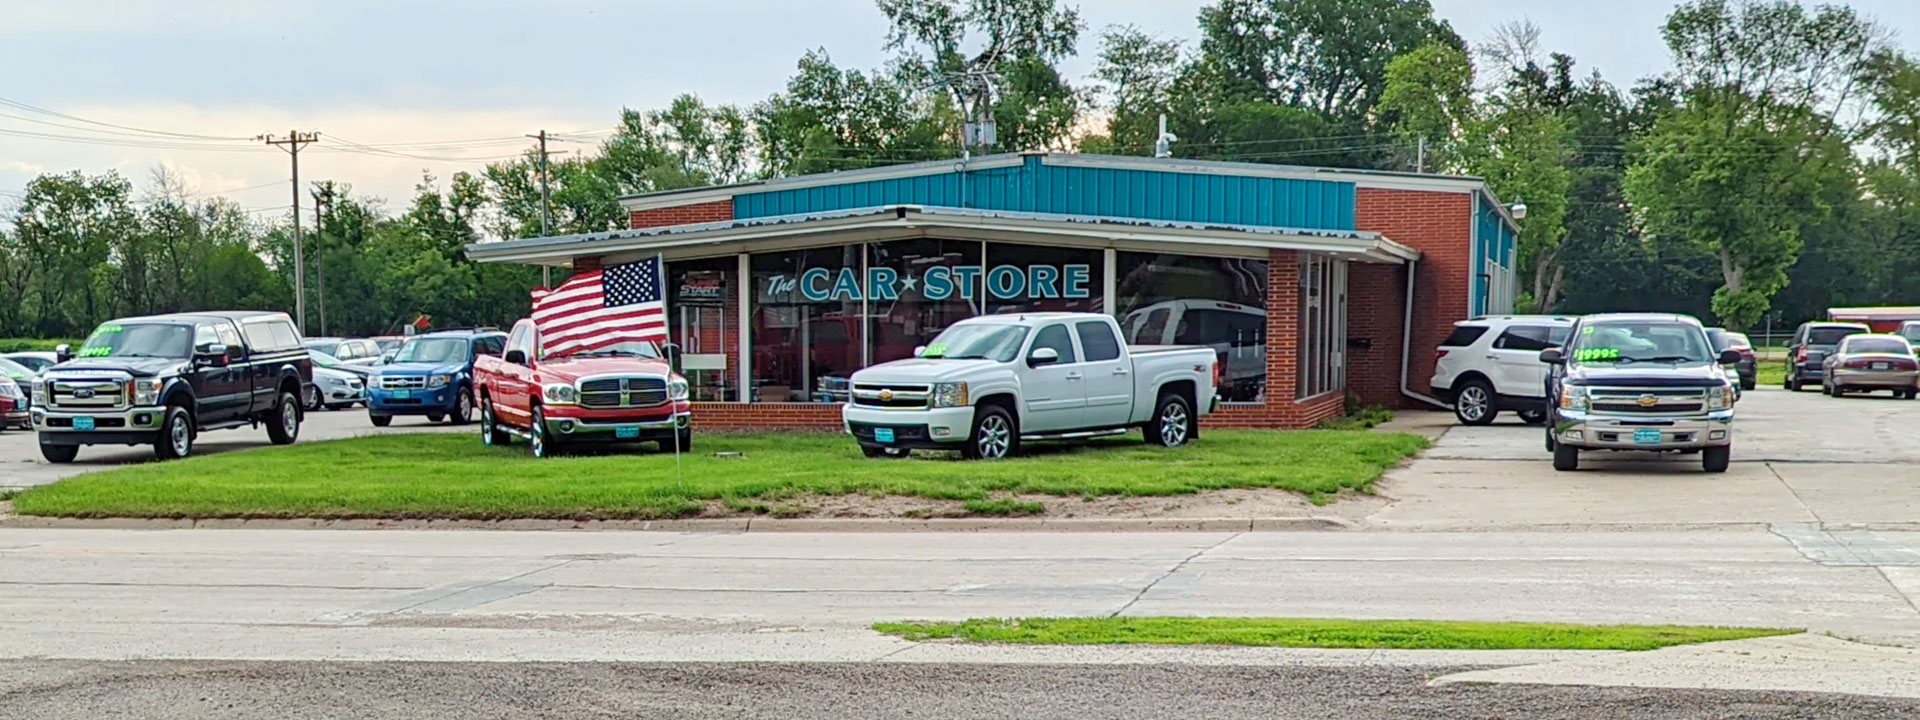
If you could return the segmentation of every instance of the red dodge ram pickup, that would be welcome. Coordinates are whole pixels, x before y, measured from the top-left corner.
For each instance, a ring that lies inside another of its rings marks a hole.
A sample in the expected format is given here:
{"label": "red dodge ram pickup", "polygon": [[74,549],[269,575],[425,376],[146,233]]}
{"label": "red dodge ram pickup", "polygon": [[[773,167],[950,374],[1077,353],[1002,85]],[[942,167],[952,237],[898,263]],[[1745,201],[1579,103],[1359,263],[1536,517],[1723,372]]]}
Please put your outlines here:
{"label": "red dodge ram pickup", "polygon": [[692,438],[691,413],[686,379],[675,373],[657,346],[647,341],[626,342],[593,350],[542,354],[538,332],[532,320],[521,320],[512,327],[503,357],[479,356],[473,366],[484,443],[504,446],[513,435],[529,439],[536,458],[561,454],[567,446],[582,443],[658,442],[662,450],[689,450]]}

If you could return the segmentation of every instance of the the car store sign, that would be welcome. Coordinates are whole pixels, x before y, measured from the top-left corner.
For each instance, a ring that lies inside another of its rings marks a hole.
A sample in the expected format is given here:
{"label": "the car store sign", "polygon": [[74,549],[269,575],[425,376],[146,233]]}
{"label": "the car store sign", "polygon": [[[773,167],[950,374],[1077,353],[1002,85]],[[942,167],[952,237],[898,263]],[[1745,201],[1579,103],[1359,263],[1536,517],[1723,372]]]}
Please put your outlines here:
{"label": "the car store sign", "polygon": [[902,273],[892,268],[880,267],[868,268],[865,286],[859,282],[857,269],[808,268],[797,275],[780,274],[767,277],[763,288],[764,298],[780,301],[828,302],[869,300],[888,301],[900,299],[902,295],[916,292],[929,301],[941,301],[953,297],[973,300],[982,281],[991,297],[998,300],[1083,299],[1091,297],[1091,266],[1086,264],[1036,265],[999,265],[986,270],[977,266],[932,266],[919,273]]}

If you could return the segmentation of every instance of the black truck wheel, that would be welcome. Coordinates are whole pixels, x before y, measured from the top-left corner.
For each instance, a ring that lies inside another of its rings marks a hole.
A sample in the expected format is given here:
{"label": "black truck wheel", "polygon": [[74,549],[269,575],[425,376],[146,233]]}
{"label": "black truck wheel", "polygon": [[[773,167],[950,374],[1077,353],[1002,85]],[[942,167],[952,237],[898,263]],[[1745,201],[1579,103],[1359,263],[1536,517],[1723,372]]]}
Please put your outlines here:
{"label": "black truck wheel", "polygon": [[76,459],[79,447],[75,445],[60,445],[39,443],[40,451],[44,459],[51,463],[58,464],[66,464],[71,463]]}
{"label": "black truck wheel", "polygon": [[300,427],[300,411],[299,402],[293,393],[282,391],[279,395],[271,416],[266,421],[268,433],[272,444],[285,445],[294,443],[297,439]]}
{"label": "black truck wheel", "polygon": [[1702,449],[1702,461],[1703,469],[1709,473],[1723,473],[1729,468],[1731,446],[1721,446],[1719,447],[1710,447]]}
{"label": "black truck wheel", "polygon": [[165,460],[184,458],[191,454],[195,437],[190,415],[184,407],[172,406],[167,409],[155,441],[155,454],[158,459]]}
{"label": "black truck wheel", "polygon": [[1554,449],[1553,466],[1556,471],[1573,471],[1578,469],[1579,461],[1579,449],[1562,444],[1556,444]]}

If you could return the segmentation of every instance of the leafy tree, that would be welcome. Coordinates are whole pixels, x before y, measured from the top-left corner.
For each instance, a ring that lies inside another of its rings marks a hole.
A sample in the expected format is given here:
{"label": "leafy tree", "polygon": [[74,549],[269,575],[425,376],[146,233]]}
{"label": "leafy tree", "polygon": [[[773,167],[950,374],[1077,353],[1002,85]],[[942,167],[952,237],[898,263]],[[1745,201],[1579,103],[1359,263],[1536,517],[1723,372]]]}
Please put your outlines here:
{"label": "leafy tree", "polygon": [[138,220],[130,202],[131,184],[114,172],[90,178],[76,171],[58,175],[41,175],[28,184],[15,221],[18,245],[27,261],[37,267],[25,301],[33,305],[34,331],[44,337],[71,336],[85,331],[111,308],[113,272],[108,264],[115,250],[129,248],[128,238],[137,232]]}
{"label": "leafy tree", "polygon": [[1669,18],[1663,33],[1676,62],[1675,77],[1684,86],[1680,104],[1665,114],[1641,140],[1644,150],[1627,173],[1627,194],[1648,234],[1680,239],[1715,257],[1722,281],[1711,306],[1722,321],[1737,327],[1751,326],[1768,311],[1773,296],[1786,286],[1806,228],[1829,218],[1834,202],[1848,202],[1853,158],[1833,114],[1854,99],[1850,93],[1878,47],[1881,31],[1847,8],[1823,7],[1812,13],[1796,3],[1700,0],[1680,6]]}
{"label": "leafy tree", "polygon": [[[1014,149],[1062,148],[1070,136],[1086,99],[1059,72],[1057,63],[1073,54],[1083,25],[1076,9],[1060,7],[1055,0],[877,0],[877,5],[891,23],[885,48],[897,52],[899,65],[910,75],[938,85],[951,94],[953,105],[970,117],[989,111],[996,123],[999,146]],[[978,52],[966,52],[966,47],[979,47]]]}
{"label": "leafy tree", "polygon": [[1240,99],[1254,99],[1314,111],[1325,117],[1357,126],[1370,116],[1385,87],[1387,64],[1400,55],[1437,41],[1464,52],[1465,44],[1444,20],[1436,19],[1427,0],[1223,0],[1201,10],[1202,53],[1221,68],[1227,95]]}
{"label": "leafy tree", "polygon": [[[619,205],[617,184],[604,169],[608,163],[601,158],[550,155],[548,169],[548,200],[551,204],[553,219],[549,232],[556,234],[573,234],[605,231],[623,227],[626,214]],[[542,234],[544,208],[541,193],[539,156],[537,150],[530,150],[519,158],[489,164],[484,172],[488,195],[497,214],[486,230],[493,236],[500,238],[536,237]]]}
{"label": "leafy tree", "polygon": [[617,132],[602,145],[599,162],[603,176],[610,180],[620,194],[649,192],[739,182],[752,177],[751,133],[747,114],[735,106],[709,106],[693,94],[677,96],[667,109],[643,112],[623,108]]}
{"label": "leafy tree", "polygon": [[836,67],[824,49],[807,52],[798,62],[798,73],[789,80],[785,90],[756,105],[752,115],[763,171],[775,175],[795,175],[933,159],[958,153],[958,115],[943,93],[929,92],[930,85],[919,68],[901,64],[872,73]]}
{"label": "leafy tree", "polygon": [[[1442,173],[1462,171],[1461,151],[1469,128],[1474,124],[1477,108],[1473,98],[1474,67],[1464,52],[1449,44],[1434,41],[1388,62],[1379,108],[1381,117],[1403,143],[1418,148],[1424,143],[1424,169]],[[1417,156],[1414,163],[1404,163],[1410,170],[1422,160]]]}

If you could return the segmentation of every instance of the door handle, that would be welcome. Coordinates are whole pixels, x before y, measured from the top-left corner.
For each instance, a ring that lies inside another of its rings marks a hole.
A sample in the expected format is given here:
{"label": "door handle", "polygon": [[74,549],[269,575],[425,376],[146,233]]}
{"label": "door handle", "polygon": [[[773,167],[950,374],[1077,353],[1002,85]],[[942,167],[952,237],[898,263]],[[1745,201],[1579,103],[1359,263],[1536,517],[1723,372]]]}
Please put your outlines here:
{"label": "door handle", "polygon": [[1129,374],[1129,369],[1122,367],[1120,368],[1114,368],[1112,375],[1125,375]]}
{"label": "door handle", "polygon": [[1071,372],[1064,375],[1065,379],[1070,380],[1080,380],[1083,376],[1078,372]]}

